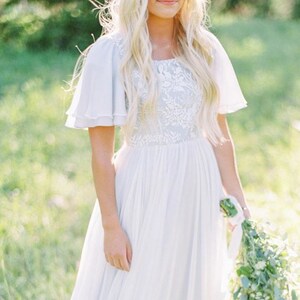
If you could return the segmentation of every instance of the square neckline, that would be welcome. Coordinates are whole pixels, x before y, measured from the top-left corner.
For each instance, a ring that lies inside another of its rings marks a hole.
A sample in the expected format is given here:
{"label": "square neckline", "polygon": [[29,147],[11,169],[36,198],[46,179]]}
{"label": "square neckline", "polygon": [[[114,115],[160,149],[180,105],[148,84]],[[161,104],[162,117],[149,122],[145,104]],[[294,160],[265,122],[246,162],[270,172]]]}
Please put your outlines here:
{"label": "square neckline", "polygon": [[177,59],[177,57],[171,57],[173,58],[161,59],[152,59],[153,62],[158,63],[163,62],[167,62],[176,61]]}

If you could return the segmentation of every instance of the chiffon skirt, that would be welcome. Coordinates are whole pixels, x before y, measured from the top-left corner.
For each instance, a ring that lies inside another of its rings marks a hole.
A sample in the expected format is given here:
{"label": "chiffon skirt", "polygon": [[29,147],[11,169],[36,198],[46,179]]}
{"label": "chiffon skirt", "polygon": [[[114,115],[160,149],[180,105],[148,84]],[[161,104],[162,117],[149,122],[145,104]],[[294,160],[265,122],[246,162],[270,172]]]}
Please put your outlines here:
{"label": "chiffon skirt", "polygon": [[116,173],[115,182],[117,207],[121,224],[129,238],[133,253],[131,267],[129,272],[117,269],[106,262],[103,250],[103,231],[98,200],[96,200],[90,220],[83,247],[75,285],[71,300],[230,300],[228,288],[230,269],[227,245],[226,222],[219,208],[219,200],[224,196],[218,167],[212,147],[204,137],[194,139],[175,144],[133,147],[124,143],[114,157]]}

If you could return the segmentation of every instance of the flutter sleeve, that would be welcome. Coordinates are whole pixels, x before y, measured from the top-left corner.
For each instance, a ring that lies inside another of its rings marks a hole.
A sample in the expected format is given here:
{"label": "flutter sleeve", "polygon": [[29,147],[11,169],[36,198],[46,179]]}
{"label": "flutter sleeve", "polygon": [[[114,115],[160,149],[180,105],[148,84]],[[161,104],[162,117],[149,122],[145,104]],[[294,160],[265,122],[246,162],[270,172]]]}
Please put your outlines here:
{"label": "flutter sleeve", "polygon": [[218,86],[220,95],[220,101],[218,109],[218,113],[221,114],[231,113],[239,110],[243,108],[247,107],[247,102],[242,92],[238,81],[233,67],[231,62],[225,50],[220,42],[214,34],[210,33],[211,38],[213,47],[213,55],[212,72]]}
{"label": "flutter sleeve", "polygon": [[104,126],[123,125],[126,120],[127,112],[125,102],[125,92],[121,81],[119,68],[120,64],[120,52],[115,40],[110,36],[102,36],[96,40],[90,49],[85,59],[82,72],[75,90],[70,107],[67,111],[67,119],[65,123],[65,127],[76,128],[80,128],[85,129],[89,127]]}

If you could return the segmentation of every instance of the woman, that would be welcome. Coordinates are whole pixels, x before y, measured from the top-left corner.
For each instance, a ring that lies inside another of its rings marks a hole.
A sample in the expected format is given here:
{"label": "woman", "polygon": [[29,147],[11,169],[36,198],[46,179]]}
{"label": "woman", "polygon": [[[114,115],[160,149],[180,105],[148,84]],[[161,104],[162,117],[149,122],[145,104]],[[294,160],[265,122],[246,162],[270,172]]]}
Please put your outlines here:
{"label": "woman", "polygon": [[[107,6],[111,19],[101,19],[105,32],[88,50],[75,94],[68,112],[67,127],[76,128],[88,128],[92,151],[92,169],[97,197],[86,236],[72,299],[131,300],[217,300],[230,298],[227,285],[229,276],[225,223],[219,207],[219,200],[227,194],[233,195],[241,203],[246,219],[251,216],[245,200],[236,167],[233,143],[226,120],[226,114],[247,106],[228,56],[216,37],[205,28],[206,5],[204,0],[157,1],[153,0],[113,0]],[[121,148],[114,154],[114,140],[115,126],[120,126],[124,140]],[[104,12],[105,7],[100,6],[100,11]]]}

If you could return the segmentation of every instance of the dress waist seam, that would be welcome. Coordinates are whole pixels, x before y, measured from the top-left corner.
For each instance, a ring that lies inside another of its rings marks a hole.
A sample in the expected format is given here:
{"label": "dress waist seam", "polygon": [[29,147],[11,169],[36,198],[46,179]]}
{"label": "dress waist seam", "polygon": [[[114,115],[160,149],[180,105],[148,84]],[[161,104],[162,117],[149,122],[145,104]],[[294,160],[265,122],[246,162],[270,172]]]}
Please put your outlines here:
{"label": "dress waist seam", "polygon": [[177,146],[181,146],[181,145],[199,141],[209,141],[203,136],[197,136],[196,138],[186,139],[188,140],[183,140],[178,142],[161,144],[145,144],[137,145],[131,144],[125,141],[122,145],[121,147],[125,147],[137,149],[141,148],[151,148],[164,147]]}

